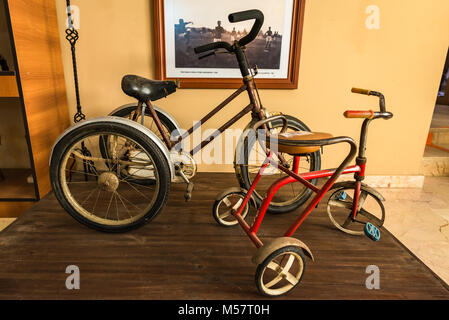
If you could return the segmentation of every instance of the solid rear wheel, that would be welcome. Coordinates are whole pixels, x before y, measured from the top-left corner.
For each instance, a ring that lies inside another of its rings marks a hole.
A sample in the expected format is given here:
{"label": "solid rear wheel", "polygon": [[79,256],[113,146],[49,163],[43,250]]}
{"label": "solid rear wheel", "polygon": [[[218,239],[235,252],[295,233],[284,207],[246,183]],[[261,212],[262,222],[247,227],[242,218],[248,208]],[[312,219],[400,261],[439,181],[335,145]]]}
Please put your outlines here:
{"label": "solid rear wheel", "polygon": [[[222,198],[215,201],[213,207],[213,216],[217,223],[222,226],[227,227],[238,225],[238,222],[234,216],[233,217],[232,211],[237,211],[240,207],[243,202],[246,195],[244,192],[237,192],[233,191],[223,196]],[[250,206],[250,202],[248,202],[243,210],[241,215],[244,220],[249,211]]]}

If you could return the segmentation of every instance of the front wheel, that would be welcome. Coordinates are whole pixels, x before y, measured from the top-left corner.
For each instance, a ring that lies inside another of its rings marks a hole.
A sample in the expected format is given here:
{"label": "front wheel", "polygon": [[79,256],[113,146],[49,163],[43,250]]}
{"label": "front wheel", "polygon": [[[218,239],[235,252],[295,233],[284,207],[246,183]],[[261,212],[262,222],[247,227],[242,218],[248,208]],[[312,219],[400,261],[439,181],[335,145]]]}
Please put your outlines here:
{"label": "front wheel", "polygon": [[[162,209],[167,199],[170,187],[171,176],[168,162],[159,148],[148,136],[136,128],[124,124],[105,122],[91,122],[73,130],[63,137],[55,146],[50,165],[50,174],[52,186],[56,197],[64,209],[79,222],[91,228],[106,232],[125,232],[143,225],[155,217]],[[99,137],[106,137],[110,144],[108,155],[103,155],[99,147],[104,140]],[[151,175],[153,183],[149,185],[140,184],[135,176]]]}
{"label": "front wheel", "polygon": [[[235,169],[237,177],[242,188],[249,190],[262,164],[266,157],[266,155],[254,135],[246,135],[241,138],[237,147],[235,161]],[[267,211],[271,213],[281,213],[290,212],[296,209],[306,202],[312,194],[312,191],[299,182],[289,184],[277,191],[270,204]],[[269,166],[257,185],[253,194],[257,205],[260,205],[268,188],[277,180],[288,175],[276,168]],[[299,166],[299,173],[321,170],[321,157],[319,151],[314,153],[301,156]],[[310,129],[301,121],[289,115],[285,115],[288,121],[288,131],[310,131]],[[270,133],[279,133],[282,128],[283,124],[282,120],[275,120],[270,123]],[[284,158],[291,171],[293,164],[294,156],[284,153],[279,153]],[[318,180],[316,179],[309,181],[316,186]],[[252,127],[257,120],[254,120],[248,127]],[[278,161],[277,157],[273,157],[274,161]]]}
{"label": "front wheel", "polygon": [[340,183],[336,183],[331,189],[332,192],[329,197],[327,205],[327,209],[328,215],[333,225],[340,230],[348,234],[355,235],[361,235],[365,234],[365,225],[369,223],[379,229],[383,226],[385,219],[385,208],[379,196],[369,188],[362,184],[359,197],[358,210],[355,221],[353,221],[352,216],[353,202],[355,191],[355,182],[350,184],[344,182]]}
{"label": "front wheel", "polygon": [[286,246],[274,251],[260,264],[258,266],[256,271],[255,280],[258,291],[263,295],[270,297],[278,297],[286,294],[292,291],[301,281],[305,271],[305,258],[302,250],[295,246]]}

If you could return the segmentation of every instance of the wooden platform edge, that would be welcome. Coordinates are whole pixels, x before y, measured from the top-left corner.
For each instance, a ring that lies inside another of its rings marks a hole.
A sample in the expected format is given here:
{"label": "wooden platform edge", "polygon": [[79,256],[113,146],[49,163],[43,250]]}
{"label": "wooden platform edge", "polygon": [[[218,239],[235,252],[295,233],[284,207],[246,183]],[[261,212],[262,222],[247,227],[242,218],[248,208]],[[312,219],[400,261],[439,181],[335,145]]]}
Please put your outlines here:
{"label": "wooden platform edge", "polygon": [[436,273],[428,266],[417,256],[406,246],[393,234],[386,228],[381,228],[385,231],[392,237],[394,241],[398,244],[404,249],[414,258],[432,274],[442,285],[449,293],[449,284],[447,283]]}

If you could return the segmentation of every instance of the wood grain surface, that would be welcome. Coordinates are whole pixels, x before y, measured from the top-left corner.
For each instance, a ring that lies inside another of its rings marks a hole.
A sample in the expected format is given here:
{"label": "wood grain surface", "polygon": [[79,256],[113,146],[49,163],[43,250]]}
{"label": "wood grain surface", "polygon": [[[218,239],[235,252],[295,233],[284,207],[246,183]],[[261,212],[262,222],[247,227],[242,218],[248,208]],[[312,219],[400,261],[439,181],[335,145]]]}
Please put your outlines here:
{"label": "wood grain surface", "polygon": [[[195,178],[196,188],[191,202],[187,204],[183,201],[184,185],[174,185],[167,205],[161,214],[148,225],[127,234],[104,234],[89,229],[79,224],[62,209],[51,193],[0,234],[0,299],[260,299],[254,283],[255,266],[251,262],[251,257],[256,250],[240,228],[224,228],[217,225],[210,214],[215,195],[229,186],[237,186],[233,174],[201,174]],[[294,235],[309,246],[315,256],[316,262],[307,261],[306,271],[302,282],[286,299],[449,299],[448,291],[440,281],[384,229],[380,241],[375,243],[364,237],[356,237],[341,233],[331,225],[325,211],[325,206],[321,204]],[[267,215],[261,227],[260,236],[263,241],[282,235],[298,214],[298,210],[291,213],[279,215]],[[369,290],[365,288],[366,268],[370,265],[377,265],[380,269],[380,290]],[[73,264],[80,268],[80,290],[66,290],[66,267]]]}

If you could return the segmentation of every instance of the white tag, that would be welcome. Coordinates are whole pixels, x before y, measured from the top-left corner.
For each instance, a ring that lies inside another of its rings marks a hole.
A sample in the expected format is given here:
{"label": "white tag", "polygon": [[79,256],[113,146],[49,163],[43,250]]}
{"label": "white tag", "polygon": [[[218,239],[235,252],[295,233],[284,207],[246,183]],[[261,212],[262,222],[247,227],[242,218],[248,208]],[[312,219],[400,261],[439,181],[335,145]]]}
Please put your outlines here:
{"label": "white tag", "polygon": [[303,131],[297,131],[295,132],[289,132],[280,134],[279,137],[292,138],[292,137],[301,136],[309,135],[313,134],[311,132]]}

